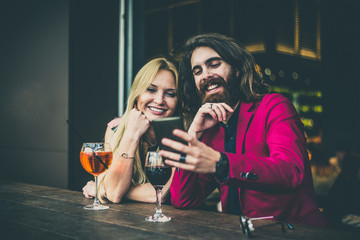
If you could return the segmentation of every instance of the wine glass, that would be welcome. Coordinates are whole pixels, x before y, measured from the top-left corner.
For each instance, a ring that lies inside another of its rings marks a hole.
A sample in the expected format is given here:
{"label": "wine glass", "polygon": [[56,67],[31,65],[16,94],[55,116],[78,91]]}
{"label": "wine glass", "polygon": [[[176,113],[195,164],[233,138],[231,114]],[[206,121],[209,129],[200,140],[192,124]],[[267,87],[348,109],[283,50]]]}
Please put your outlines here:
{"label": "wine glass", "polygon": [[102,205],[99,201],[97,196],[98,192],[98,175],[106,171],[112,162],[113,156],[109,143],[99,142],[92,143],[83,143],[80,154],[80,160],[83,167],[87,172],[93,175],[95,179],[96,191],[93,205],[85,206],[84,209],[89,210],[102,210],[107,209],[110,207]]}
{"label": "wine glass", "polygon": [[155,213],[151,216],[145,218],[146,221],[151,222],[167,222],[171,220],[171,218],[166,216],[162,213],[161,204],[161,193],[163,186],[167,183],[171,176],[172,172],[172,168],[165,165],[161,156],[158,152],[149,151],[147,154],[145,164],[145,170],[148,181],[152,184],[156,191],[156,204]]}

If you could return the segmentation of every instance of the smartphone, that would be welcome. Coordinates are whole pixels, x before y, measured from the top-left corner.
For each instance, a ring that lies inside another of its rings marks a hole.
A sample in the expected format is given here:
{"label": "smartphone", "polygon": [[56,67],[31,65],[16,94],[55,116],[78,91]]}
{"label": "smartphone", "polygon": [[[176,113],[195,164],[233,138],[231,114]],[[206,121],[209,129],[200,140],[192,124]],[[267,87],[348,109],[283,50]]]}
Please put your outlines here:
{"label": "smartphone", "polygon": [[184,130],[183,120],[181,116],[177,116],[173,117],[168,117],[159,119],[155,119],[151,122],[154,128],[156,136],[157,143],[159,144],[159,148],[165,150],[179,153],[179,152],[169,147],[165,146],[161,144],[161,140],[164,138],[168,138],[182,143],[187,145],[187,142],[173,135],[172,132],[175,129],[179,129]]}

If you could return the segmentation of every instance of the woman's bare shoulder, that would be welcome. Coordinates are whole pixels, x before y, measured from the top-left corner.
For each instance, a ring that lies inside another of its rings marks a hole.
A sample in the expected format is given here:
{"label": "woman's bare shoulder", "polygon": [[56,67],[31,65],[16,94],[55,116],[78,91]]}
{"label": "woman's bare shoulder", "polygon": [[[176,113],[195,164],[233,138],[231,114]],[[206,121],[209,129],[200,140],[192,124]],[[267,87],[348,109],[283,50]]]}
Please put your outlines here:
{"label": "woman's bare shoulder", "polygon": [[121,121],[121,117],[117,117],[115,118],[108,123],[107,126],[105,134],[105,141],[108,142],[109,142],[114,133],[116,132],[117,128]]}
{"label": "woman's bare shoulder", "polygon": [[107,126],[111,128],[111,129],[115,128],[120,124],[121,118],[122,117],[117,117],[115,118],[108,123]]}

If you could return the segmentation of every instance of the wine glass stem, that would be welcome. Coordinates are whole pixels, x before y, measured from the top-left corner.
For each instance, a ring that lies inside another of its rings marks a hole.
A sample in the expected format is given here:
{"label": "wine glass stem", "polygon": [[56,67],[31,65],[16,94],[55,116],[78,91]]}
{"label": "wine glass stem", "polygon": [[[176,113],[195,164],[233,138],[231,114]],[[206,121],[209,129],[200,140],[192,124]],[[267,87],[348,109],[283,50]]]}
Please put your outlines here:
{"label": "wine glass stem", "polygon": [[161,187],[156,187],[156,214],[161,215],[162,213],[161,205],[162,189]]}
{"label": "wine glass stem", "polygon": [[93,206],[97,206],[101,204],[100,203],[98,199],[98,178],[97,176],[93,176],[95,177],[95,186],[96,190],[94,200]]}

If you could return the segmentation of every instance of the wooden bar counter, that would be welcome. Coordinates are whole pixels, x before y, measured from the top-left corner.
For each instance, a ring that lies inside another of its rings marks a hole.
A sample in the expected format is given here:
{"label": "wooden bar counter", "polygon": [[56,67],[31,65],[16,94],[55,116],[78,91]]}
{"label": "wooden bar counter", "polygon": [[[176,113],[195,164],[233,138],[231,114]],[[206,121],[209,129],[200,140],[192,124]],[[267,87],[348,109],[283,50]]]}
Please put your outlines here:
{"label": "wooden bar counter", "polygon": [[[92,204],[93,200],[84,198],[81,192],[43,186],[0,180],[0,239],[42,239],[46,240],[59,239],[146,239],[150,240],[157,239],[206,239],[210,240],[217,239],[249,239],[240,229],[238,216],[198,210],[180,210],[168,205],[163,205],[163,212],[173,219],[167,223],[151,223],[145,222],[144,218],[154,212],[155,204],[149,204],[130,202],[119,204],[108,204],[110,209],[102,211],[94,211],[84,210],[83,206]],[[287,230],[284,234],[278,224],[254,231],[254,239],[299,239],[303,240],[312,239],[322,240],[339,239],[360,239],[359,233],[341,231],[333,229],[326,229],[295,225],[295,231]],[[262,220],[265,225],[270,221]]]}

